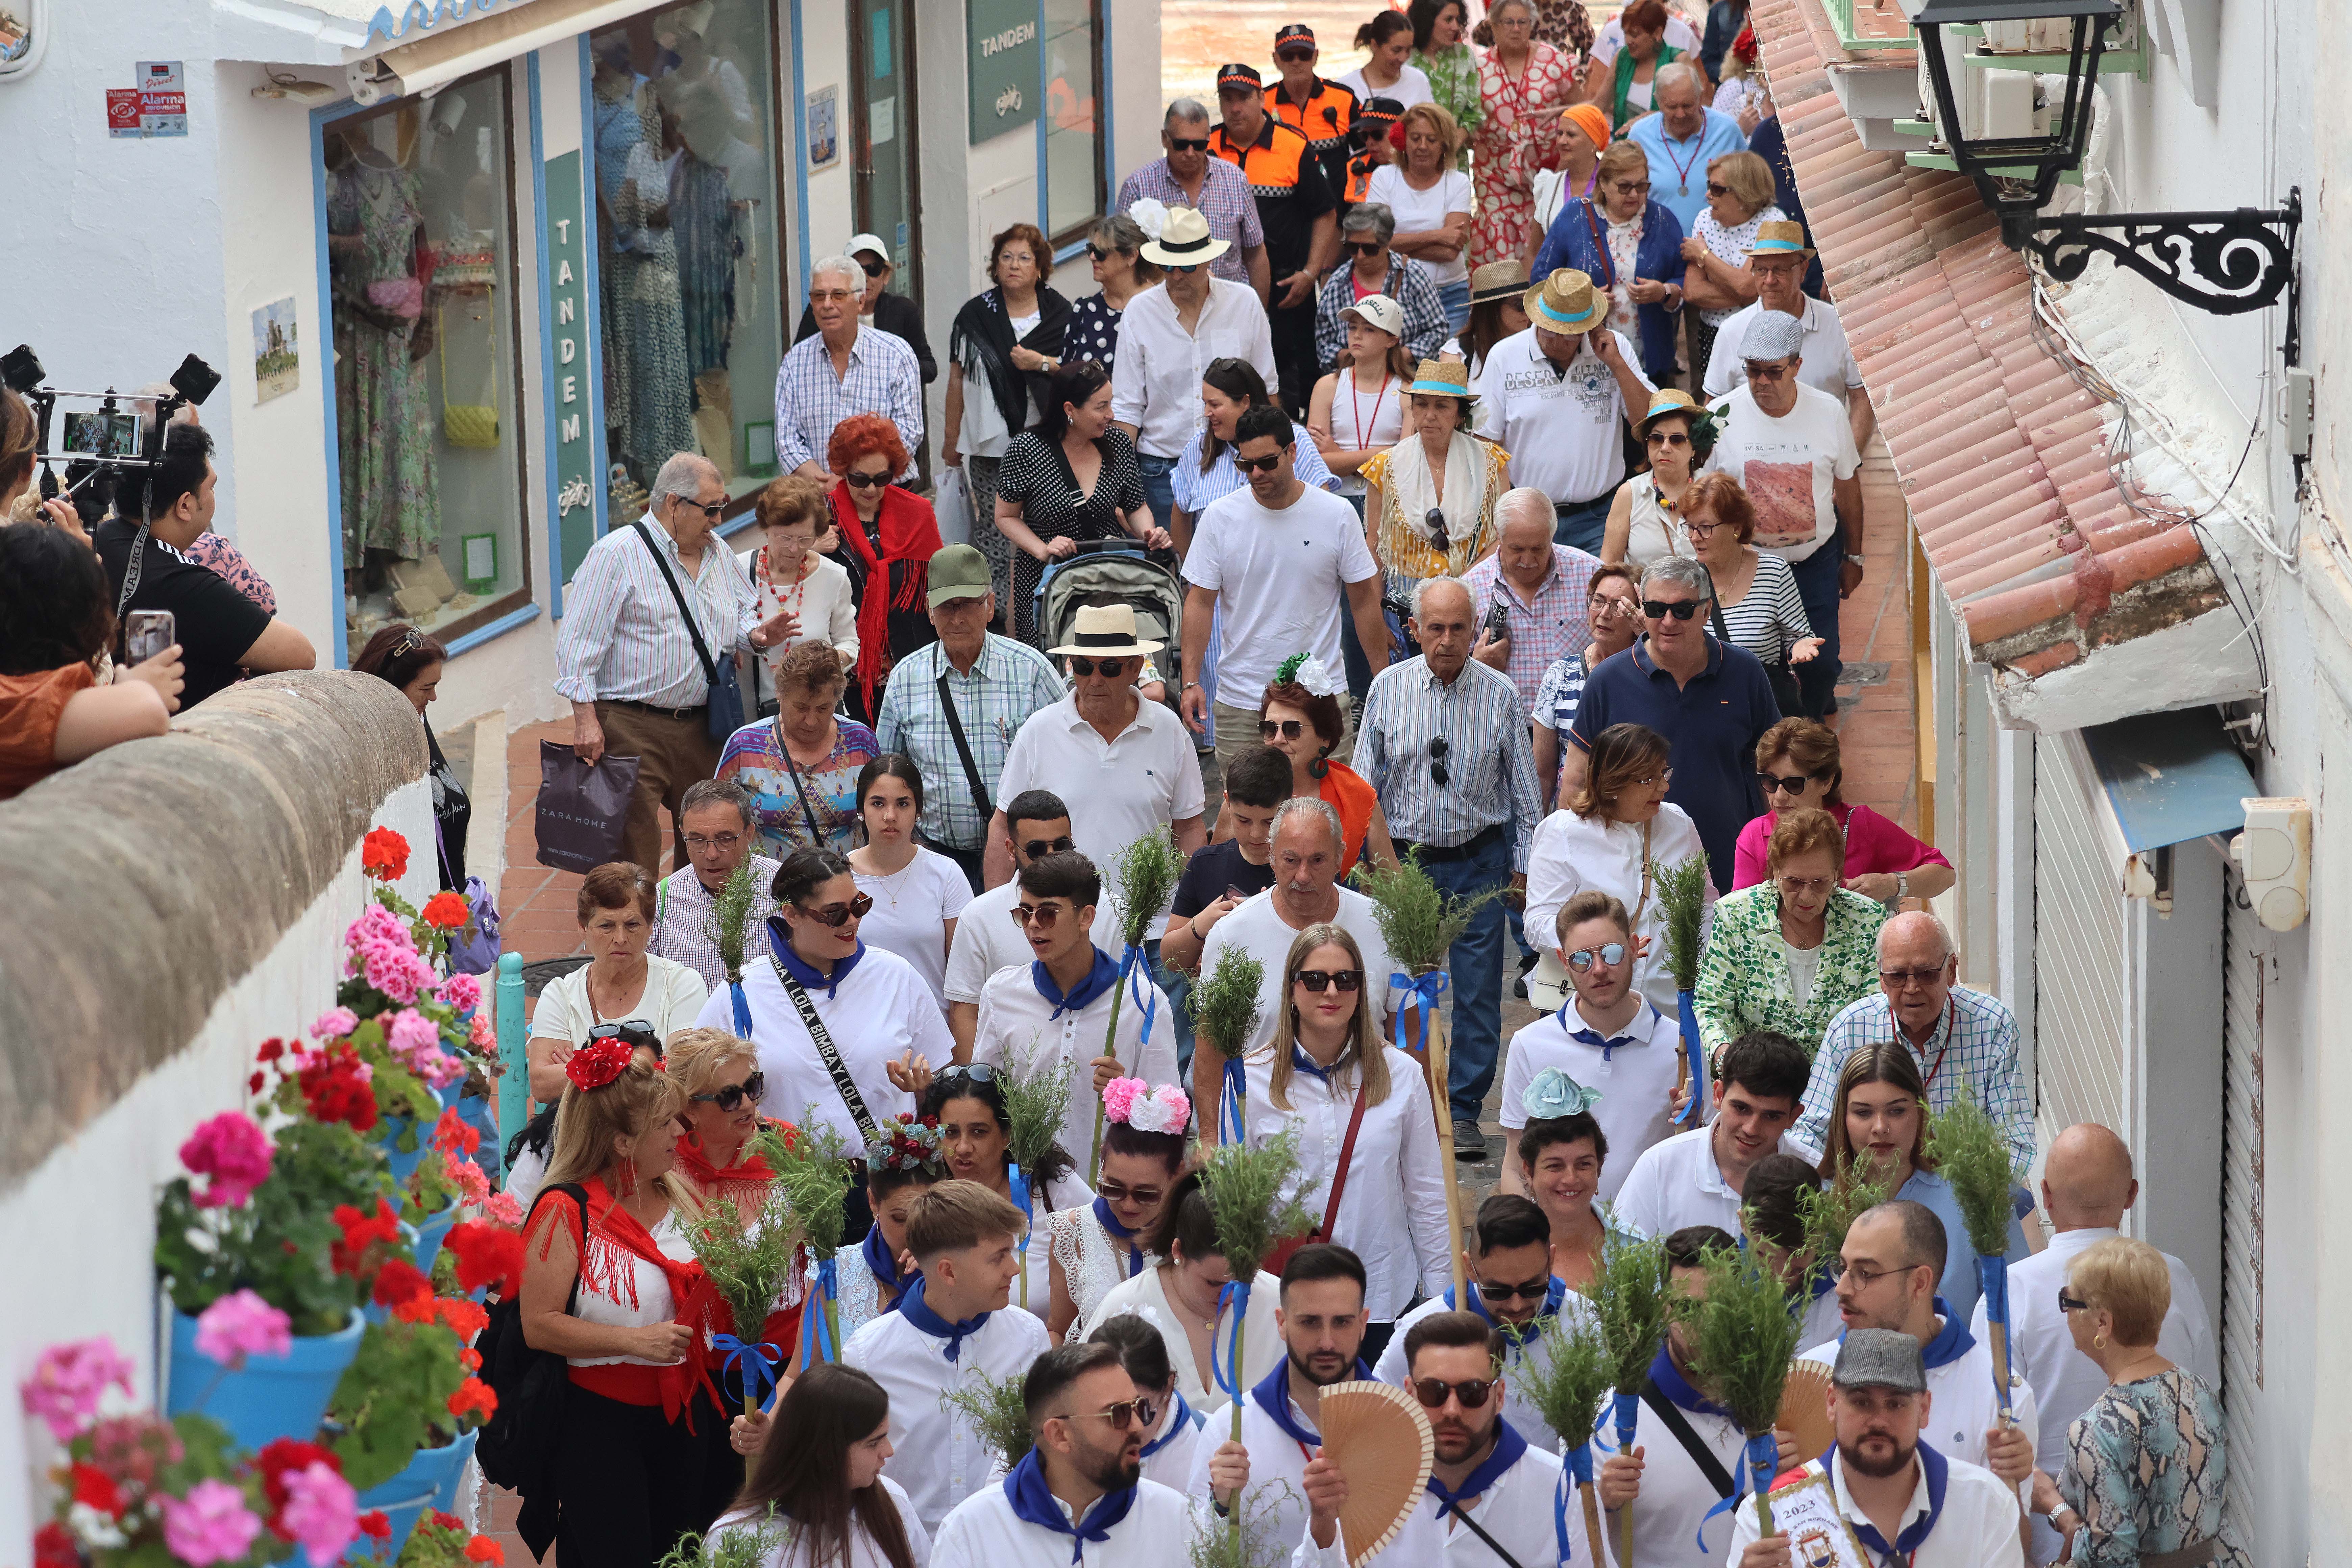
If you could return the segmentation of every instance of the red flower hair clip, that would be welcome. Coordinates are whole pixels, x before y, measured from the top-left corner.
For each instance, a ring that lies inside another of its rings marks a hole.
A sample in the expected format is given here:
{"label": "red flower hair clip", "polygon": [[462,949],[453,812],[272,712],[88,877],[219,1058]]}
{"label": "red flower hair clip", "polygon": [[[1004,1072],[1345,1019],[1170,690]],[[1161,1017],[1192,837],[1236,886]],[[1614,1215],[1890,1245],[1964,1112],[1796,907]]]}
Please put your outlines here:
{"label": "red flower hair clip", "polygon": [[619,1078],[632,1061],[633,1047],[618,1037],[607,1037],[594,1042],[576,1051],[566,1063],[565,1071],[570,1082],[583,1091],[592,1091],[607,1086]]}

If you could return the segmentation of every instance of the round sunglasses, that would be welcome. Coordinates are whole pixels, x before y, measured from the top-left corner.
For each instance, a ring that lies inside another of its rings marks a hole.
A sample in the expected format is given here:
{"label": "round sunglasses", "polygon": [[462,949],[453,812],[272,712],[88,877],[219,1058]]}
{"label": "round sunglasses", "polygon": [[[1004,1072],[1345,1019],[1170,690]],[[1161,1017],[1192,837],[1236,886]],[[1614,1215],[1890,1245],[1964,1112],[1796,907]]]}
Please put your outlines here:
{"label": "round sunglasses", "polygon": [[1486,1379],[1466,1379],[1450,1384],[1435,1378],[1418,1378],[1412,1384],[1415,1397],[1424,1408],[1433,1410],[1443,1408],[1450,1395],[1457,1397],[1465,1409],[1476,1409],[1485,1406],[1496,1380]]}
{"label": "round sunglasses", "polygon": [[1628,950],[1624,943],[1609,942],[1591,949],[1579,950],[1564,954],[1564,961],[1570,969],[1580,973],[1589,971],[1596,961],[1612,968],[1623,963]]}
{"label": "round sunglasses", "polygon": [[862,918],[870,911],[873,902],[872,897],[862,890],[845,904],[836,904],[816,909],[796,905],[801,913],[818,923],[832,929],[838,929],[854,918]]}

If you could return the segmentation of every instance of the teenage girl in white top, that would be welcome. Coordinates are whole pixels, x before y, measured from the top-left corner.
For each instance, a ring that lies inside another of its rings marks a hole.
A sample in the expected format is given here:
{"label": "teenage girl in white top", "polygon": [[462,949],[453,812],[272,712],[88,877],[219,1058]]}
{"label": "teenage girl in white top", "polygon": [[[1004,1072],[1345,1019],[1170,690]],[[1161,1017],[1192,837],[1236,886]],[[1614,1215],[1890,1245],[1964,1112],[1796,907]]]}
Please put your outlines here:
{"label": "teenage girl in white top", "polygon": [[1405,390],[1414,367],[1402,344],[1402,308],[1384,295],[1368,295],[1339,312],[1347,324],[1349,364],[1319,379],[1310,395],[1308,427],[1328,467],[1340,479],[1339,491],[1361,510],[1366,485],[1359,471],[1363,463],[1401,438],[1403,431]]}

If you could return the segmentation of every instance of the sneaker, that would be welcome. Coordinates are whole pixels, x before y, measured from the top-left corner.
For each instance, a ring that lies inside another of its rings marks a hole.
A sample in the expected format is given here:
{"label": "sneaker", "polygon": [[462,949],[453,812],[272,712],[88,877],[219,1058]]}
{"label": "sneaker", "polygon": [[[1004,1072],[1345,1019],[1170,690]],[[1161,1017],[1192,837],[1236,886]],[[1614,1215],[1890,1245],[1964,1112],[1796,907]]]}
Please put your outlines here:
{"label": "sneaker", "polygon": [[1540,960],[1540,953],[1531,951],[1522,955],[1512,986],[1513,994],[1517,999],[1524,1001],[1528,997],[1528,976]]}
{"label": "sneaker", "polygon": [[1484,1161],[1487,1154],[1486,1140],[1475,1119],[1457,1119],[1453,1124],[1454,1154],[1457,1161]]}

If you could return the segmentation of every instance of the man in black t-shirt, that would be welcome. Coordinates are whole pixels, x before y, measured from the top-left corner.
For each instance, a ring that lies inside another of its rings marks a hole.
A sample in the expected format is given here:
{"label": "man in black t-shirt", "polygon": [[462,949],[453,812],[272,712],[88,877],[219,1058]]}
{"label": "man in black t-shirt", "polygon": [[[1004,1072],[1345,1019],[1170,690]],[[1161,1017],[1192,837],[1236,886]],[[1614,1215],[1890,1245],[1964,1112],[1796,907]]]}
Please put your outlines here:
{"label": "man in black t-shirt", "polygon": [[138,610],[172,611],[186,671],[180,706],[183,712],[238,679],[241,670],[257,672],[313,668],[316,656],[307,636],[259,608],[222,577],[182,553],[209,529],[214,516],[216,480],[210,432],[194,424],[174,424],[167,431],[160,462],[152,468],[130,468],[115,491],[116,514],[100,522],[92,541],[109,575],[111,593],[120,600],[144,511],[153,524],[139,552],[136,587],[121,608],[121,619]]}
{"label": "man in black t-shirt", "polygon": [[1244,900],[1272,886],[1276,877],[1270,862],[1270,836],[1275,809],[1292,794],[1292,775],[1288,757],[1268,746],[1255,744],[1235,756],[1224,773],[1224,800],[1218,824],[1219,839],[1193,851],[1174,895],[1170,921],[1161,937],[1161,958],[1171,970],[1196,971],[1207,932]]}

